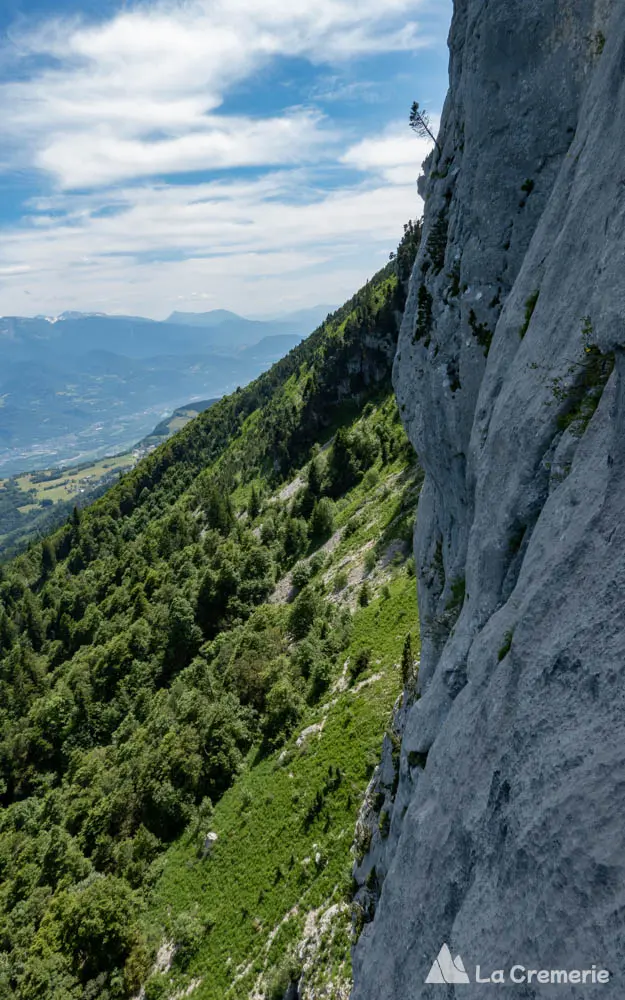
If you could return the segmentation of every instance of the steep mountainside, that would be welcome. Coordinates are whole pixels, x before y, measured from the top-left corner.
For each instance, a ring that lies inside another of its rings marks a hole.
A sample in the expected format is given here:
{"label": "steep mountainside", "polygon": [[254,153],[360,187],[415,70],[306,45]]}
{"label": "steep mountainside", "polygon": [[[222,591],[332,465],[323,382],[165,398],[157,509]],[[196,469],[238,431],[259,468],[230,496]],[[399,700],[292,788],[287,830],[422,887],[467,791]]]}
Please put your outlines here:
{"label": "steep mountainside", "polygon": [[281,998],[298,980],[301,997],[346,997],[350,989],[351,846],[357,813],[383,741],[399,747],[390,715],[403,675],[413,676],[418,645],[413,568],[409,547],[421,477],[399,419],[390,380],[407,277],[418,245],[421,227],[408,226],[397,258],[308,339],[251,386],[221,400],[142,461],[101,499],[0,571],[0,997],[24,1000],[121,1000],[134,994],[150,1000],[192,994],[200,1000]]}
{"label": "steep mountainside", "polygon": [[[407,716],[401,754],[401,774],[386,840],[374,842],[360,873],[361,885],[374,864],[384,883],[373,921],[374,897],[355,954],[355,1000],[439,997],[442,987],[423,983],[444,941],[469,969],[508,969],[517,962],[534,969],[585,969],[593,963],[612,972],[602,996],[622,997],[625,971],[625,834],[622,820],[625,761],[623,471],[625,467],[622,381],[624,330],[622,115],[625,108],[625,8],[612,0],[499,0],[456,0],[451,36],[450,86],[438,142],[426,170],[424,230],[400,337],[394,377],[402,418],[427,474],[417,521],[415,552],[423,643],[419,698]],[[534,981],[531,986],[500,985],[498,996],[554,996],[553,987]],[[460,985],[462,997],[484,997],[485,986]],[[581,997],[579,985],[559,985],[560,997]]]}

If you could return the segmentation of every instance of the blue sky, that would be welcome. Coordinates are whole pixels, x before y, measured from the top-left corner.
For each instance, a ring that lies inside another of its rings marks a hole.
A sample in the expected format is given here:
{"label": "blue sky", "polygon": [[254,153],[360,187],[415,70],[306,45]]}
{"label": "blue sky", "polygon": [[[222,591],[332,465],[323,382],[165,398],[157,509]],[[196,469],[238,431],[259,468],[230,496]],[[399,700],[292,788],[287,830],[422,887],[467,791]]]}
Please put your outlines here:
{"label": "blue sky", "polygon": [[165,317],[172,310],[232,309],[247,315],[267,315],[320,303],[340,303],[388,258],[406,220],[422,213],[415,184],[427,147],[406,125],[414,98],[438,117],[447,86],[447,37],[452,0],[251,0],[1,0],[0,25],[0,315],[55,315],[68,308]]}

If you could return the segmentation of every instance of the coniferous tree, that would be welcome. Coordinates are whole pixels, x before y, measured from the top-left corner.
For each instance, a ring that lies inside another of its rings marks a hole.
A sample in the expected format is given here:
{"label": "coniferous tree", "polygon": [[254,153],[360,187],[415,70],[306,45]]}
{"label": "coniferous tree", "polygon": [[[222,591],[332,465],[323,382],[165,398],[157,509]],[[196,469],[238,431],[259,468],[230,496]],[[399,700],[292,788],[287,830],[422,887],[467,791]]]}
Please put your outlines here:
{"label": "coniferous tree", "polygon": [[251,520],[255,520],[259,515],[261,506],[260,497],[255,485],[253,485],[251,491],[250,497],[247,510],[248,510],[248,515]]}
{"label": "coniferous tree", "polygon": [[324,540],[330,537],[334,529],[334,511],[332,501],[328,498],[321,498],[315,505],[312,514],[310,524],[310,533],[312,538],[318,541]]}
{"label": "coniferous tree", "polygon": [[410,126],[420,138],[428,138],[433,141],[440,154],[440,146],[432,130],[429,114],[425,109],[421,109],[418,102],[414,101],[412,105],[409,122]]}
{"label": "coniferous tree", "polygon": [[54,547],[50,539],[46,538],[42,544],[41,554],[42,576],[46,579],[54,569],[56,564],[56,555]]}

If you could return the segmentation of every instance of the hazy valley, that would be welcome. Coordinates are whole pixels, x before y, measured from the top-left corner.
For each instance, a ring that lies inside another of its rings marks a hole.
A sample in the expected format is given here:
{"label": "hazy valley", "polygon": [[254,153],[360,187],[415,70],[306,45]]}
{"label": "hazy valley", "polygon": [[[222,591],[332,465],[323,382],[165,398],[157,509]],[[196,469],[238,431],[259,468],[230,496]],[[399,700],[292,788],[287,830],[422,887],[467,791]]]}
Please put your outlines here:
{"label": "hazy valley", "polygon": [[160,417],[193,400],[217,397],[245,384],[289,351],[323,319],[329,308],[319,307],[273,321],[251,321],[219,309],[205,314],[174,313],[168,321],[160,323],[145,319],[69,313],[55,319],[0,318],[0,477],[56,465],[80,462],[127,449],[150,431]]}

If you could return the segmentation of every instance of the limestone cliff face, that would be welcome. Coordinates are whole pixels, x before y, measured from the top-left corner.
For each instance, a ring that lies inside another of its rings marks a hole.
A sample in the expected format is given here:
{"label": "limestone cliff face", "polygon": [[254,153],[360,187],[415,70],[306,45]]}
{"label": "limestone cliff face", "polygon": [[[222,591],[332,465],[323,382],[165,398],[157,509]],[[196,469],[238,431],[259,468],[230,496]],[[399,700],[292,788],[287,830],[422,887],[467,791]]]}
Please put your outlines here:
{"label": "limestone cliff face", "polygon": [[[423,985],[426,974],[445,940],[469,967],[585,968],[596,962],[613,973],[601,996],[623,997],[625,986],[625,354],[625,3],[613,0],[456,0],[450,39],[450,84],[439,139],[422,185],[426,205],[423,242],[415,266],[395,364],[395,385],[405,425],[427,475],[414,536],[423,637],[419,698],[407,714],[388,836],[375,844],[364,868],[375,867],[381,890],[372,922],[366,922],[354,954],[354,1000],[387,1000],[440,997],[444,987]],[[457,987],[468,1000],[496,988],[498,996],[552,997],[554,988],[472,985]],[[558,997],[579,997],[580,987],[561,985]]]}

